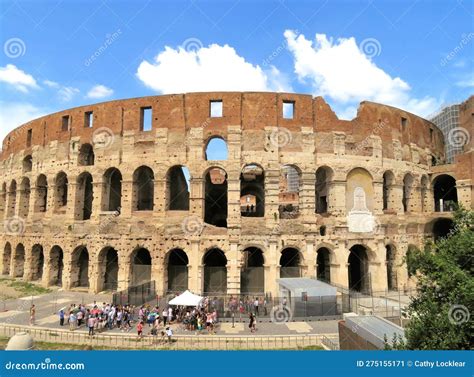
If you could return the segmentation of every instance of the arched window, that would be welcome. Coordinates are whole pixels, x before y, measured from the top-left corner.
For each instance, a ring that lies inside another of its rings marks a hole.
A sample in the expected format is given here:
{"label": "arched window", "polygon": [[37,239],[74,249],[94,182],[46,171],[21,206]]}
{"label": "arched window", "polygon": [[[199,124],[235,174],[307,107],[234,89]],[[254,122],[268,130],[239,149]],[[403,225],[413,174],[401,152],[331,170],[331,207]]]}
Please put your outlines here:
{"label": "arched window", "polygon": [[30,180],[26,177],[22,179],[20,186],[20,191],[19,212],[19,216],[23,218],[25,218],[28,216],[31,190],[30,189]]}
{"label": "arched window", "polygon": [[413,210],[412,205],[413,207],[412,199],[414,188],[413,186],[414,182],[413,176],[410,174],[406,174],[403,180],[403,198],[402,200],[404,212],[410,212]]}
{"label": "arched window", "polygon": [[219,227],[227,227],[227,207],[228,203],[227,196],[227,174],[222,168],[210,168],[205,177],[204,185],[205,191],[205,216],[204,221],[209,224]]}
{"label": "arched window", "polygon": [[316,213],[323,214],[329,211],[330,184],[332,177],[332,170],[327,167],[319,167],[316,172],[315,192],[316,198]]}
{"label": "arched window", "polygon": [[111,247],[104,247],[99,254],[99,262],[98,266],[99,272],[98,291],[109,290],[115,291],[118,286],[118,276],[119,266],[118,251]]}
{"label": "arched window", "polygon": [[32,281],[41,280],[43,275],[44,259],[43,247],[39,244],[35,244],[32,249],[31,259],[30,264],[31,264],[30,271],[30,277],[29,277]]}
{"label": "arched window", "polygon": [[89,287],[89,254],[87,248],[83,246],[79,246],[73,251],[71,261],[71,287]]}
{"label": "arched window", "polygon": [[56,245],[51,249],[49,257],[49,270],[48,285],[53,286],[62,286],[62,278],[64,266],[63,257],[64,256],[63,251],[60,247]]}
{"label": "arched window", "polygon": [[186,253],[181,249],[173,249],[168,253],[167,264],[167,269],[168,281],[167,288],[168,292],[182,292],[188,289],[188,265],[189,261]]}
{"label": "arched window", "polygon": [[134,250],[131,256],[131,277],[132,285],[137,285],[142,284],[151,280],[151,274],[152,260],[150,252],[144,248],[138,248]]}
{"label": "arched window", "polygon": [[17,184],[15,180],[12,180],[9,187],[8,194],[8,200],[7,217],[13,217],[15,214],[16,201],[17,191]]}
{"label": "arched window", "polygon": [[279,190],[279,212],[280,218],[294,218],[298,216],[299,212],[299,205],[300,189],[301,177],[300,170],[296,167],[292,165],[285,165],[280,169]]}
{"label": "arched window", "polygon": [[89,166],[94,165],[94,160],[95,158],[93,148],[91,144],[87,143],[83,144],[82,144],[79,150],[78,161],[78,165],[81,166]]}
{"label": "arched window", "polygon": [[369,280],[369,275],[368,268],[369,266],[367,249],[361,245],[354,245],[350,250],[348,261],[348,273],[349,289],[365,293],[367,293],[370,291]]}
{"label": "arched window", "polygon": [[248,247],[243,252],[243,265],[241,271],[241,294],[260,294],[264,293],[264,262],[263,253],[261,249],[254,247]]}
{"label": "arched window", "polygon": [[174,166],[170,168],[167,174],[166,184],[167,210],[189,210],[190,181],[190,176],[189,171],[186,167],[182,166]]}
{"label": "arched window", "polygon": [[265,180],[263,168],[255,164],[245,165],[240,176],[240,197],[241,215],[245,217],[263,217],[265,210]]}
{"label": "arched window", "polygon": [[205,160],[228,160],[228,152],[227,145],[224,139],[220,137],[213,137],[208,140],[206,147],[205,154]]}
{"label": "arched window", "polygon": [[207,251],[203,258],[204,270],[204,293],[209,295],[218,293],[223,294],[227,293],[227,259],[223,251],[217,248],[214,248]]}
{"label": "arched window", "polygon": [[48,192],[47,179],[45,175],[41,174],[42,175],[39,175],[36,182],[36,186],[35,190],[36,194],[35,204],[34,208],[35,212],[38,212],[43,213],[47,211],[47,196]]}
{"label": "arched window", "polygon": [[90,220],[92,212],[93,192],[93,182],[92,177],[90,173],[85,172],[80,175],[77,180],[76,196],[76,220]]}
{"label": "arched window", "polygon": [[331,279],[330,274],[330,253],[329,249],[323,247],[317,250],[317,279],[325,282],[330,283]]}
{"label": "arched window", "polygon": [[139,211],[149,211],[153,210],[154,204],[154,174],[152,169],[146,166],[141,166],[134,172],[133,179],[133,196],[134,210]]}
{"label": "arched window", "polygon": [[1,187],[0,198],[0,219],[3,219],[5,215],[5,211],[7,204],[6,197],[7,199],[7,186],[5,182],[4,182]]}
{"label": "arched window", "polygon": [[67,206],[68,194],[68,179],[66,173],[61,172],[56,175],[55,182],[55,191],[54,200],[55,210],[58,210]]}
{"label": "arched window", "polygon": [[122,177],[121,173],[118,169],[114,168],[109,168],[104,174],[103,178],[104,186],[103,184],[102,211],[113,211],[120,212],[121,208],[122,186]]}
{"label": "arched window", "polygon": [[456,208],[458,201],[457,190],[456,185],[456,181],[453,177],[449,175],[444,174],[437,176],[434,180],[433,185],[434,203],[436,212],[452,211]]}
{"label": "arched window", "polygon": [[22,164],[23,170],[24,173],[31,172],[32,170],[32,157],[31,155],[27,155],[23,160]]}
{"label": "arched window", "polygon": [[301,268],[300,264],[301,262],[301,258],[299,250],[292,248],[286,248],[281,252],[280,263],[280,277],[284,278],[301,277]]}

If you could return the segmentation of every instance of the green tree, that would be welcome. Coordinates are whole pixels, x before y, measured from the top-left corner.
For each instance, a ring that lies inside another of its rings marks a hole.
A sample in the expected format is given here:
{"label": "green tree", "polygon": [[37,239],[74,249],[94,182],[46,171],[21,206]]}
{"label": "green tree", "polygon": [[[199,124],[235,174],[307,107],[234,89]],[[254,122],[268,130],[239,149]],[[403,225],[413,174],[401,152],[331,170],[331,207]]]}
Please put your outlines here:
{"label": "green tree", "polygon": [[474,245],[474,211],[460,208],[454,214],[452,231],[447,236],[433,243],[427,243],[422,251],[411,251],[406,259],[408,270],[415,272],[418,279],[417,286],[417,295],[411,301],[405,313],[410,319],[405,332],[407,349],[437,350],[473,349],[474,328],[473,324],[474,310],[474,272],[473,267]]}

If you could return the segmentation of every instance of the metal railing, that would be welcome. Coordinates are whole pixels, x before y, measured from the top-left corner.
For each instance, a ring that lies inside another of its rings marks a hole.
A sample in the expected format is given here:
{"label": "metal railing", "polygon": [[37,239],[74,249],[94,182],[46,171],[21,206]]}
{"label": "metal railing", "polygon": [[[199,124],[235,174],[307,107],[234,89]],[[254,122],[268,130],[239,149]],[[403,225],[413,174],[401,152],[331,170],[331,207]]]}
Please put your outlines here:
{"label": "metal railing", "polygon": [[139,285],[132,286],[122,291],[117,292],[113,294],[112,299],[112,303],[118,305],[123,305],[128,304],[138,306],[136,305],[141,305],[152,300],[156,299],[156,286],[155,281],[150,281]]}

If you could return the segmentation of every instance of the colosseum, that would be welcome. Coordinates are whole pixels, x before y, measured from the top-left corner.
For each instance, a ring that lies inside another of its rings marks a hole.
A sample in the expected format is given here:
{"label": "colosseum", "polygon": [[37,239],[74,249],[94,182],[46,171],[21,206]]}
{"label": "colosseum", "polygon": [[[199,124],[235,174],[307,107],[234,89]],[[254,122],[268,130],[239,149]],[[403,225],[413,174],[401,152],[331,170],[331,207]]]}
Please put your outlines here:
{"label": "colosseum", "polygon": [[154,96],[112,101],[65,110],[28,122],[6,135],[0,157],[0,214],[5,223],[0,238],[2,274],[68,290],[86,290],[92,293],[121,290],[154,280],[158,295],[188,289],[198,294],[278,293],[278,277],[311,277],[360,292],[410,289],[414,283],[403,260],[407,252],[423,246],[426,238],[444,236],[452,223],[452,210],[457,202],[467,208],[473,207],[472,150],[458,156],[455,164],[445,164],[444,140],[441,131],[429,121],[402,110],[377,103],[362,102],[353,121],[340,120],[323,98],[299,94],[240,92],[215,92]]}

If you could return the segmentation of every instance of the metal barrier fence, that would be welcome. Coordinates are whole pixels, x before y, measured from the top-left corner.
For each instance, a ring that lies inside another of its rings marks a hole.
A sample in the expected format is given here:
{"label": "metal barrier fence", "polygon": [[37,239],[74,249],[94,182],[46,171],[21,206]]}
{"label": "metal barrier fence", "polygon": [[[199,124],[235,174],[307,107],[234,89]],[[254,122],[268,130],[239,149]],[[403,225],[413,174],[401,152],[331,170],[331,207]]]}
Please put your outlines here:
{"label": "metal barrier fence", "polygon": [[150,281],[143,284],[138,285],[129,287],[125,290],[114,293],[112,297],[112,303],[118,305],[123,305],[127,304],[134,305],[141,305],[152,300],[156,298],[156,286],[155,281]]}
{"label": "metal barrier fence", "polygon": [[[86,347],[114,349],[147,349],[192,350],[254,350],[277,349],[303,349],[322,345],[322,335],[305,334],[301,335],[267,336],[224,336],[216,335],[208,336],[204,335],[192,336],[173,336],[171,341],[159,337],[145,336],[140,339],[136,336],[120,334],[99,334],[89,337],[86,332],[61,330],[55,330],[7,325],[0,325],[0,336],[10,337],[21,332],[28,332],[33,338],[35,342],[43,342],[65,344],[78,344]],[[334,338],[338,334],[331,334]]]}

